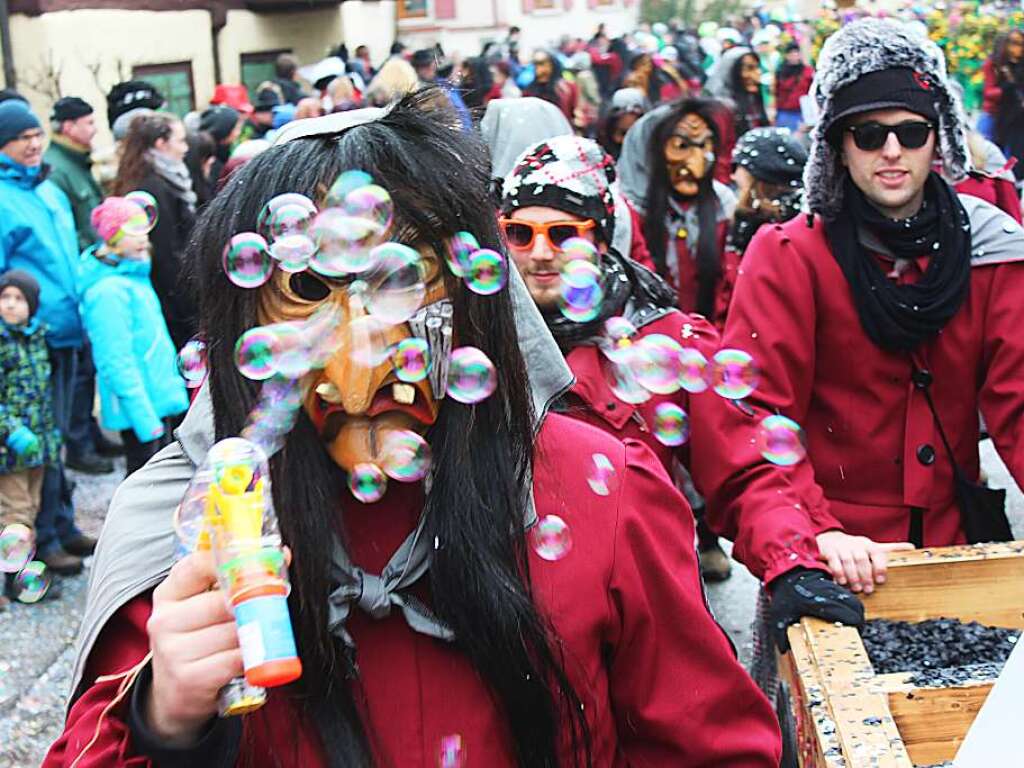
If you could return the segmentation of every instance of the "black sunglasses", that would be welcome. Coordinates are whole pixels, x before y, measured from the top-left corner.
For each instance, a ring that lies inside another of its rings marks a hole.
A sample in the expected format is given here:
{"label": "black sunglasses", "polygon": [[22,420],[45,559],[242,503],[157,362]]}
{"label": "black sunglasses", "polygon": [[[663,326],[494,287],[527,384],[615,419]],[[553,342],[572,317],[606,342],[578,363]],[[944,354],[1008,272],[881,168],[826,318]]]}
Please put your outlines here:
{"label": "black sunglasses", "polygon": [[902,147],[909,149],[916,149],[922,147],[927,141],[930,134],[934,127],[932,123],[921,121],[908,121],[893,125],[887,125],[872,121],[848,127],[847,130],[852,134],[855,144],[860,150],[869,151],[877,150],[883,147],[887,140],[890,133],[894,133]]}

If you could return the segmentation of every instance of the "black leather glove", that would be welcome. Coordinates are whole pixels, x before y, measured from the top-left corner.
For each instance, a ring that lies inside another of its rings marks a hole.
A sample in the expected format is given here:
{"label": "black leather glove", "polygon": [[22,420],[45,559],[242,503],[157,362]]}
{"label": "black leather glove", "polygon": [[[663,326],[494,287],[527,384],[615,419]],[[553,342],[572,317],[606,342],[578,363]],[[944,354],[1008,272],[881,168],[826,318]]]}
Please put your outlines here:
{"label": "black leather glove", "polygon": [[769,614],[775,639],[780,651],[784,653],[789,650],[787,628],[805,615],[859,627],[864,624],[864,608],[856,596],[848,589],[834,582],[830,576],[822,571],[803,568],[796,568],[773,580],[768,586],[770,597]]}

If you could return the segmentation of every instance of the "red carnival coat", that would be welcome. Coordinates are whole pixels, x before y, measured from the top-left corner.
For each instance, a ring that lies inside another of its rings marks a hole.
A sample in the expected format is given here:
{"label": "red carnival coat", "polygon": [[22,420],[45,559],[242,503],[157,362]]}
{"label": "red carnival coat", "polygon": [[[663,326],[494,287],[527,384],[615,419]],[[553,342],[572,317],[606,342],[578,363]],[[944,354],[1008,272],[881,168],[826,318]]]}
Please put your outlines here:
{"label": "red carnival coat", "polygon": [[[730,509],[708,506],[712,525],[735,541],[734,555],[757,575],[764,571],[768,552],[795,529],[810,535],[836,528],[882,541],[907,541],[912,507],[924,509],[924,544],[931,547],[965,542],[954,497],[953,473],[923,394],[911,382],[911,357],[879,349],[864,333],[844,275],[830,251],[819,219],[810,229],[803,214],[784,224],[762,226],[745,253],[724,336],[724,344],[748,350],[761,366],[761,383],[749,400],[764,409],[782,413],[803,425],[816,481],[828,501],[828,510],[788,510],[787,519],[743,518]],[[979,408],[1000,454],[1018,483],[1024,481],[1024,378],[1024,261],[972,267],[969,293],[963,305],[936,339],[922,347],[918,364],[934,374],[933,398],[959,463],[972,478],[978,478]],[[928,260],[921,258],[899,279],[910,283],[923,273]]]}
{"label": "red carnival coat", "polygon": [[[728,639],[713,620],[705,604],[693,544],[692,516],[678,513],[686,505],[651,452],[637,441],[621,442],[593,427],[562,416],[548,416],[537,442],[534,489],[538,515],[559,514],[569,525],[573,549],[560,561],[548,562],[529,552],[533,596],[563,642],[568,675],[583,701],[591,732],[595,766],[775,768],[780,758],[780,734],[772,709],[735,658]],[[378,766],[435,768],[442,737],[461,734],[467,768],[503,768],[516,765],[506,726],[491,694],[469,662],[453,645],[413,632],[398,612],[376,621],[357,609],[346,624],[358,648],[360,673],[355,699],[361,702]],[[89,659],[83,695],[72,705],[64,732],[48,753],[44,767],[69,766],[96,731],[100,715],[114,695],[118,681],[95,683],[95,677],[126,669],[140,660],[149,649],[145,625],[151,607],[148,593],[124,605],[104,629]],[[423,503],[419,486],[393,484],[384,499],[374,504],[347,503],[343,514],[354,562],[376,573],[416,524]],[[264,765],[271,754],[283,765],[310,768],[326,764],[312,725],[298,717],[284,690],[272,689],[267,706],[244,720],[243,753],[237,764]],[[120,704],[100,724],[98,741],[79,763],[80,768],[150,767],[152,762],[135,754]],[[586,468],[596,453],[609,457],[615,472],[610,496],[597,496],[588,485]],[[419,597],[430,600],[425,585],[420,583]]]}

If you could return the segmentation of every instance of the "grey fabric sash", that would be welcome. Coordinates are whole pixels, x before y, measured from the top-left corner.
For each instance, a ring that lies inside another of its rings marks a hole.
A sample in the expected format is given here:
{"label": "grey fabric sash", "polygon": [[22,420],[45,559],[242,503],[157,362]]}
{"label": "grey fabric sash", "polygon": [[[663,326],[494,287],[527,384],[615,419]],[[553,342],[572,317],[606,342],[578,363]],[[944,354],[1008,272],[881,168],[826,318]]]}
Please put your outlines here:
{"label": "grey fabric sash", "polygon": [[[176,538],[172,525],[173,512],[182,498],[194,472],[214,443],[213,413],[209,392],[204,384],[176,435],[177,440],[120,485],[111,503],[92,567],[88,598],[78,638],[68,707],[74,703],[90,651],[107,622],[124,604],[164,580],[174,560]],[[431,542],[422,541],[422,518],[417,528],[398,549],[380,577],[355,567],[337,542],[332,571],[339,585],[330,596],[329,619],[332,631],[349,644],[351,640],[344,631],[344,622],[355,604],[375,618],[385,616],[396,606],[414,631],[449,640],[452,634],[419,601],[403,592],[428,570]],[[553,402],[573,384],[572,374],[519,276],[513,268],[509,284],[514,308],[518,339],[528,372],[537,431]],[[537,516],[531,492],[525,515],[525,526],[533,526]]]}
{"label": "grey fabric sash", "polygon": [[353,639],[344,626],[354,604],[375,619],[381,619],[390,615],[393,607],[397,607],[410,627],[415,631],[436,638],[451,641],[454,637],[452,631],[439,620],[430,609],[414,596],[403,592],[415,583],[428,571],[430,547],[423,534],[425,519],[421,517],[417,528],[401,545],[379,576],[367,572],[352,563],[344,549],[336,539],[332,556],[331,577],[339,586],[330,594],[328,624],[329,630],[350,647],[354,647]]}

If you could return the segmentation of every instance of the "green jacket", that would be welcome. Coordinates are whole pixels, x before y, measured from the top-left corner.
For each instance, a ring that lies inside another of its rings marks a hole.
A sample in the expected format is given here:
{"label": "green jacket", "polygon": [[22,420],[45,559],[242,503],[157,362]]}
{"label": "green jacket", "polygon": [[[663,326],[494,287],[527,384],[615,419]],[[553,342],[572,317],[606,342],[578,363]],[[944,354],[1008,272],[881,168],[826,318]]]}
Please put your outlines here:
{"label": "green jacket", "polygon": [[51,167],[49,178],[65,193],[71,204],[75,222],[79,252],[83,251],[99,240],[90,223],[91,211],[102,202],[103,197],[102,192],[91,171],[92,161],[88,152],[79,151],[55,139],[45,152],[44,160]]}

